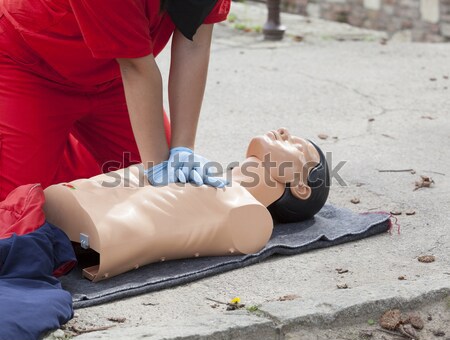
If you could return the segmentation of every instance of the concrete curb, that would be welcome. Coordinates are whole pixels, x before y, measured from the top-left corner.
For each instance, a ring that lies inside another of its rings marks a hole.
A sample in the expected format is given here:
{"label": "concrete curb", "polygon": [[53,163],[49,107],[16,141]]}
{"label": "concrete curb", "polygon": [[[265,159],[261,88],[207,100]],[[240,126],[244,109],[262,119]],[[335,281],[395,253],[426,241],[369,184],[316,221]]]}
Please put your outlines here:
{"label": "concrete curb", "polygon": [[76,338],[79,339],[136,339],[140,338],[153,339],[182,339],[186,340],[199,339],[284,339],[284,334],[306,327],[324,326],[334,324],[350,323],[370,318],[377,320],[385,310],[396,308],[404,310],[412,309],[420,305],[424,305],[440,301],[450,295],[450,281],[443,277],[431,277],[425,280],[411,282],[400,282],[396,284],[363,286],[353,289],[341,290],[331,293],[282,302],[278,301],[268,302],[261,305],[256,312],[252,313],[243,310],[231,312],[224,312],[223,317],[212,316],[204,318],[191,320],[191,325],[184,322],[170,321],[165,325],[143,326],[132,328],[112,329],[105,331],[86,334]]}
{"label": "concrete curb", "polygon": [[226,312],[221,319],[213,316],[206,316],[192,320],[180,320],[181,322],[171,320],[167,320],[166,325],[142,326],[131,328],[112,329],[100,332],[95,332],[82,335],[75,339],[138,339],[142,338],[154,340],[159,339],[245,339],[253,340],[262,339],[278,339],[279,331],[274,322],[266,318],[251,315],[245,310],[231,312]]}
{"label": "concrete curb", "polygon": [[440,301],[450,295],[450,280],[442,278],[430,278],[430,279],[412,282],[399,282],[394,285],[374,285],[342,290],[335,292],[292,301],[280,302],[272,302],[262,305],[260,310],[278,324],[281,329],[282,333],[290,332],[305,326],[321,326],[342,323],[354,322],[370,318],[377,319],[385,310],[396,308],[404,310],[412,309],[418,306]]}

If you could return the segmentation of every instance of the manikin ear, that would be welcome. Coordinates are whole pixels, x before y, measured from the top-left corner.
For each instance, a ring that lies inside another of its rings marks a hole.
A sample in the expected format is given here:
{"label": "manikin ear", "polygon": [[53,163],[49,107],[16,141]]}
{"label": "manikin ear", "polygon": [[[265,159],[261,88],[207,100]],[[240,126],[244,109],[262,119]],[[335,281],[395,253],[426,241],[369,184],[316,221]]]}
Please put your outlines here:
{"label": "manikin ear", "polygon": [[309,186],[302,183],[299,183],[299,184],[295,186],[290,188],[291,193],[297,198],[301,200],[306,200],[310,197],[311,193],[311,189]]}

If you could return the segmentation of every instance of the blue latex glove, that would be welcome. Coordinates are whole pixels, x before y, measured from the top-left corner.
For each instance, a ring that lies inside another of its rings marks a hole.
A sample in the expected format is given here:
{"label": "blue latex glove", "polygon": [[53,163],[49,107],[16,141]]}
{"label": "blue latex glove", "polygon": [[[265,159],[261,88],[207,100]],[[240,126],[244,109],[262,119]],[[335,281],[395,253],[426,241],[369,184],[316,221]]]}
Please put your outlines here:
{"label": "blue latex glove", "polygon": [[209,186],[221,188],[229,183],[225,180],[217,177],[213,177],[213,173],[214,165],[205,158],[195,153],[191,149],[184,147],[177,147],[170,150],[169,163],[169,167],[172,166],[175,168],[175,176],[179,182],[184,183],[190,182],[199,185],[209,185]]}
{"label": "blue latex glove", "polygon": [[158,164],[144,171],[144,173],[148,179],[150,183],[154,186],[161,186],[176,182],[176,179],[174,171],[169,171],[168,166],[168,160]]}
{"label": "blue latex glove", "polygon": [[213,187],[222,188],[229,183],[226,180],[212,176],[214,166],[205,158],[194,153],[191,149],[184,147],[171,148],[170,152],[169,159],[149,169],[145,172],[151,184],[156,186],[161,185],[165,185],[176,182],[187,183],[189,182],[198,185],[208,185]]}

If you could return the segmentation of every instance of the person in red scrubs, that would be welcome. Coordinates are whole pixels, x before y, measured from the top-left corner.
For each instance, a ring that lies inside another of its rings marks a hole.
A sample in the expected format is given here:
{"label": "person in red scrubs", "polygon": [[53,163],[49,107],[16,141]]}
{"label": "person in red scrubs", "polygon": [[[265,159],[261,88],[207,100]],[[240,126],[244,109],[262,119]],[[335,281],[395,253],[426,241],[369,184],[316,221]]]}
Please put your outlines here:
{"label": "person in red scrubs", "polygon": [[[41,183],[44,188],[52,184],[92,176],[136,163],[142,162],[150,179],[169,169],[159,166],[179,151],[193,153],[196,131],[207,75],[213,24],[225,20],[230,8],[230,0],[4,0],[0,0],[0,202],[11,191],[22,184]],[[172,37],[169,84],[170,126],[163,110],[162,80],[155,58]]]}

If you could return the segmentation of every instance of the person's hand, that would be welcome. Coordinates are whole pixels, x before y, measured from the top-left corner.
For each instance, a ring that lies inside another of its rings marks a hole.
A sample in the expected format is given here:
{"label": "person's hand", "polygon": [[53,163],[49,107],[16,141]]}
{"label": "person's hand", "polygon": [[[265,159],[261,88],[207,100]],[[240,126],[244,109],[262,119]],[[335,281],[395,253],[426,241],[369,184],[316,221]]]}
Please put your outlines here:
{"label": "person's hand", "polygon": [[149,169],[145,172],[151,184],[156,186],[165,185],[176,182],[187,183],[189,182],[198,185],[207,185],[218,188],[222,188],[229,183],[222,178],[214,177],[213,174],[214,165],[205,158],[194,153],[191,149],[184,147],[171,148],[170,152],[169,159]]}
{"label": "person's hand", "polygon": [[158,164],[144,171],[144,173],[148,180],[151,185],[156,186],[161,186],[176,182],[176,179],[174,170],[169,171],[168,166],[168,160]]}
{"label": "person's hand", "polygon": [[213,169],[215,169],[214,165],[204,157],[194,153],[191,149],[184,147],[177,147],[170,150],[169,163],[169,167],[173,167],[174,169],[175,176],[178,182],[185,183],[189,182],[198,185],[208,185],[214,187],[221,188],[228,184],[226,180],[213,176]]}

